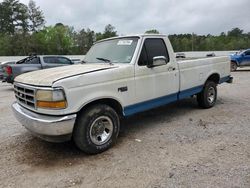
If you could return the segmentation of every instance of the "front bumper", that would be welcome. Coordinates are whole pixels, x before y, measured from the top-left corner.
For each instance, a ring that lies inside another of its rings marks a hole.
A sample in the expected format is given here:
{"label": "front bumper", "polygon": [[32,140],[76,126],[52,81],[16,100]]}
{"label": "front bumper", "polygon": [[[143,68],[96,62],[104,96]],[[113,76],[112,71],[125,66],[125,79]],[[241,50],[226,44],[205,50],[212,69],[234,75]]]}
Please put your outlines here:
{"label": "front bumper", "polygon": [[76,118],[76,114],[69,115],[63,116],[58,116],[42,115],[28,110],[17,103],[16,102],[12,104],[12,109],[16,118],[24,127],[37,136],[47,141],[56,142],[60,142],[69,140],[73,131],[74,126]]}

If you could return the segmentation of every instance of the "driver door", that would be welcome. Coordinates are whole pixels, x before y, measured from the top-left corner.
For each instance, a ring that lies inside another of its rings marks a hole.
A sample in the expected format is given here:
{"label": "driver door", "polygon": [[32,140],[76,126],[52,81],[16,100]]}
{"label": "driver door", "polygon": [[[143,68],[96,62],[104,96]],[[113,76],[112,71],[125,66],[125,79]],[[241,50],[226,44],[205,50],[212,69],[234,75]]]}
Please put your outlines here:
{"label": "driver door", "polygon": [[[168,51],[166,47],[165,41],[161,38],[146,38],[143,43],[143,45],[137,65],[135,67],[135,73],[136,103],[130,111],[136,112],[143,111],[149,109],[166,104],[173,101],[177,100],[177,93],[179,89],[178,71],[176,62],[171,62],[169,56]],[[166,63],[160,66],[156,66],[148,69],[147,65],[152,64],[153,58],[158,56],[165,56],[166,59]]]}

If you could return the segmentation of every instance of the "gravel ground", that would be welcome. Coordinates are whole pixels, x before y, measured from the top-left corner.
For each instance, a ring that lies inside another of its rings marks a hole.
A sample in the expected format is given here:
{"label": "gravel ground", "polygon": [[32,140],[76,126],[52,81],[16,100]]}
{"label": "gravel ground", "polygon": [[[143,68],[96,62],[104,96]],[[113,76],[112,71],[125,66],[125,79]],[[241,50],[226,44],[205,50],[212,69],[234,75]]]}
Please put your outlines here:
{"label": "gravel ground", "polygon": [[13,117],[10,106],[14,99],[12,86],[0,83],[0,187],[109,187],[191,187],[223,187],[227,188],[250,187],[250,70],[242,69],[234,73],[234,84],[223,84],[218,87],[218,99],[217,104],[213,109],[204,110],[197,107],[196,100],[192,98],[131,117],[123,122],[123,129],[116,145],[109,150],[99,155],[89,156],[79,151],[72,142],[58,144],[48,143],[34,137],[21,126]]}

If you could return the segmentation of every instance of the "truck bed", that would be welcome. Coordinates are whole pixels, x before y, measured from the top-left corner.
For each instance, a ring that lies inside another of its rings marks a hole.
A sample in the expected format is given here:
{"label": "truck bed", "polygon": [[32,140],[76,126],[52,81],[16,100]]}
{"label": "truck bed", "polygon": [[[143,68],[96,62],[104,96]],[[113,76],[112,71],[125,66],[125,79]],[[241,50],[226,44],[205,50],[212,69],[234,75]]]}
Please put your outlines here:
{"label": "truck bed", "polygon": [[211,75],[215,73],[219,75],[220,80],[230,76],[230,63],[229,57],[225,56],[221,57],[216,57],[197,59],[190,60],[178,61],[180,81],[180,86],[179,90],[181,91],[194,88],[202,88],[207,79],[209,75]]}

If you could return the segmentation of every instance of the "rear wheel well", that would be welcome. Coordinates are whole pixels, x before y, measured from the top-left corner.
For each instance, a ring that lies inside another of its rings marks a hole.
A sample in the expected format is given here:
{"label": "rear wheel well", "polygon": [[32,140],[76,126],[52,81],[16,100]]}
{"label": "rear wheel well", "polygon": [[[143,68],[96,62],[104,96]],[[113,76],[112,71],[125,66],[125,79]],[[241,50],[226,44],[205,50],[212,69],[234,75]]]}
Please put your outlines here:
{"label": "rear wheel well", "polygon": [[219,84],[220,79],[220,75],[216,73],[211,75],[210,75],[207,80],[208,81],[212,81],[217,84]]}
{"label": "rear wheel well", "polygon": [[91,102],[82,107],[83,108],[79,111],[82,111],[90,107],[91,106],[98,104],[105,104],[113,108],[121,118],[123,115],[123,109],[121,105],[117,100],[109,98],[105,98],[103,99],[99,99]]}

